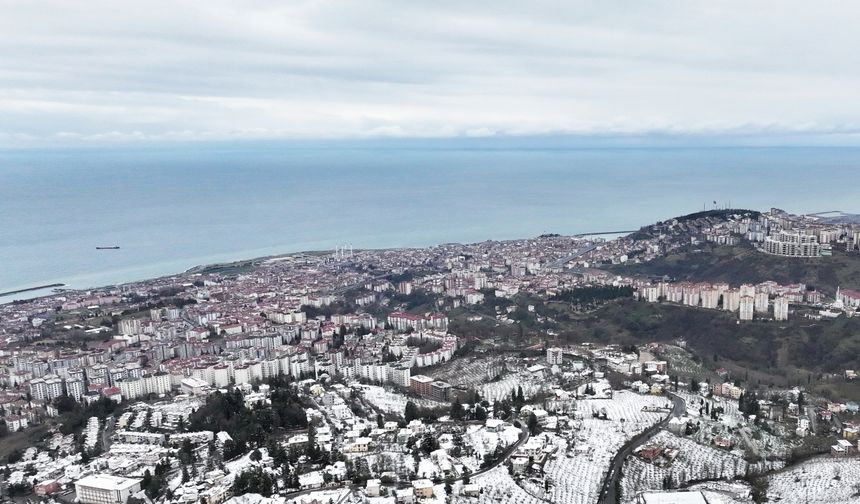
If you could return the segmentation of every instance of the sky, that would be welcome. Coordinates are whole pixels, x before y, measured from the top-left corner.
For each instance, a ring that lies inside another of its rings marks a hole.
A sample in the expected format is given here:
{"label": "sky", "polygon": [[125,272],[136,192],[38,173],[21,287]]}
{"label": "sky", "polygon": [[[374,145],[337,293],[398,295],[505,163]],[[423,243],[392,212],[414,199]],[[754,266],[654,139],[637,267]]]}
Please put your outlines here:
{"label": "sky", "polygon": [[65,1],[0,0],[0,148],[215,140],[497,137],[550,135],[594,137],[656,136],[751,139],[764,143],[860,145],[860,6],[853,2],[803,1],[678,1],[618,0],[609,2],[475,1],[289,1]]}

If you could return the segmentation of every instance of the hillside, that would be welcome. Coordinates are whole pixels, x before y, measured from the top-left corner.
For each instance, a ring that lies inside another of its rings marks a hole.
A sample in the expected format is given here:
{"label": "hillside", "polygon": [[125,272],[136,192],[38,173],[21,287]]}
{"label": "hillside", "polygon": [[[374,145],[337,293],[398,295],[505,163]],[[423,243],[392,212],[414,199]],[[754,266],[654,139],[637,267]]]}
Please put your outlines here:
{"label": "hillside", "polygon": [[[860,369],[860,318],[849,319],[845,317],[830,321],[817,321],[798,319],[783,323],[768,321],[738,323],[736,315],[720,311],[690,308],[666,303],[651,303],[623,300],[605,306],[587,317],[569,322],[562,336],[571,341],[586,341],[591,340],[624,344],[639,344],[683,339],[708,368],[725,367],[739,374],[746,374],[763,384],[816,384],[821,374],[840,374],[846,369]],[[842,393],[852,398],[860,398],[860,386],[853,386],[849,389],[843,388]]]}
{"label": "hillside", "polygon": [[612,271],[620,274],[654,276],[668,276],[677,280],[700,281],[724,281],[734,285],[772,280],[782,284],[788,284],[801,282],[814,287],[831,296],[838,286],[860,289],[860,254],[835,250],[832,257],[824,257],[812,259],[788,258],[769,255],[756,251],[750,246],[716,246],[709,243],[697,246],[688,246],[670,254],[645,263],[611,267]]}

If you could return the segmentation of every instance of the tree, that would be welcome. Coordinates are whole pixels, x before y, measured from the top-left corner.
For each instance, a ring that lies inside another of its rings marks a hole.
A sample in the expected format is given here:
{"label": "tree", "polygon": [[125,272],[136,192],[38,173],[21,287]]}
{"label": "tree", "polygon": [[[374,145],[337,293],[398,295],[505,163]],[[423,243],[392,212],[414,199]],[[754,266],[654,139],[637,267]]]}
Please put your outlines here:
{"label": "tree", "polygon": [[456,398],[450,409],[450,417],[455,420],[461,420],[463,417],[463,409],[462,405],[459,400],[459,398]]}
{"label": "tree", "polygon": [[468,467],[464,467],[462,475],[462,480],[464,485],[468,485],[470,482],[471,471]]}
{"label": "tree", "polygon": [[315,429],[313,425],[311,425],[308,430],[308,443],[305,454],[312,461],[317,461],[320,454],[317,445],[315,437]]}
{"label": "tree", "polygon": [[178,454],[178,457],[183,465],[187,465],[192,463],[194,458],[193,455],[194,454],[193,447],[189,440],[185,439],[182,444],[181,448]]}
{"label": "tree", "polygon": [[408,401],[406,404],[404,414],[404,418],[407,423],[413,420],[418,418],[418,410],[416,405],[412,401]]}
{"label": "tree", "polygon": [[7,461],[9,464],[13,464],[21,460],[23,456],[23,455],[20,449],[16,448],[11,451],[7,457]]}
{"label": "tree", "polygon": [[479,421],[484,421],[487,419],[487,415],[486,411],[481,405],[477,405],[475,408],[475,419]]}
{"label": "tree", "polygon": [[424,435],[422,439],[421,446],[421,451],[428,455],[439,448],[438,438],[429,433]]}
{"label": "tree", "polygon": [[523,391],[521,386],[518,386],[516,400],[518,404],[522,405],[525,401]]}
{"label": "tree", "polygon": [[256,467],[246,470],[237,476],[234,480],[232,491],[234,495],[240,495],[248,493],[257,493],[265,497],[270,497],[273,492],[274,481],[270,475],[259,467]]}
{"label": "tree", "polygon": [[531,435],[535,435],[538,431],[539,427],[538,419],[534,413],[530,413],[527,422],[527,426],[529,431]]}

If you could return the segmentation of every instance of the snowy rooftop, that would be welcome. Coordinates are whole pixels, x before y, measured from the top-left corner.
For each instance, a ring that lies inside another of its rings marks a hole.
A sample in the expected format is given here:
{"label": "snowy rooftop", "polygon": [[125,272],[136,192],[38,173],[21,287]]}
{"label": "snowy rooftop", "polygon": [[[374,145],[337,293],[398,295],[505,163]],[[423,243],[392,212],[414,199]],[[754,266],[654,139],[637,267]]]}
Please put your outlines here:
{"label": "snowy rooftop", "polygon": [[94,474],[86,477],[76,482],[76,485],[80,485],[95,488],[106,490],[121,490],[129,488],[139,483],[142,480],[121,477],[105,474]]}
{"label": "snowy rooftop", "polygon": [[642,502],[645,504],[707,504],[708,502],[700,491],[683,491],[679,492],[646,492],[641,495]]}

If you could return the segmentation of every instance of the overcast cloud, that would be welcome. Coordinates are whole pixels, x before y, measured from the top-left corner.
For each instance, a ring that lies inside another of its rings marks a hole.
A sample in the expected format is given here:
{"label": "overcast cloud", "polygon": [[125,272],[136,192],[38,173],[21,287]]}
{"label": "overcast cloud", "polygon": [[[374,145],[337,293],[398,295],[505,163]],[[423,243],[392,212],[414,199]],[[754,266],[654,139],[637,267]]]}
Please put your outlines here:
{"label": "overcast cloud", "polygon": [[860,128],[860,8],[854,2],[750,1],[429,2],[399,1],[300,2],[146,1],[0,1],[0,146],[121,141],[275,138],[429,137],[562,134],[794,135],[799,143],[814,137],[853,142]]}

